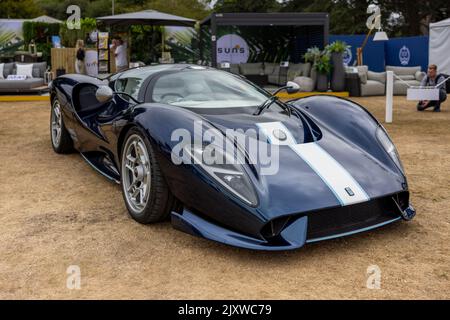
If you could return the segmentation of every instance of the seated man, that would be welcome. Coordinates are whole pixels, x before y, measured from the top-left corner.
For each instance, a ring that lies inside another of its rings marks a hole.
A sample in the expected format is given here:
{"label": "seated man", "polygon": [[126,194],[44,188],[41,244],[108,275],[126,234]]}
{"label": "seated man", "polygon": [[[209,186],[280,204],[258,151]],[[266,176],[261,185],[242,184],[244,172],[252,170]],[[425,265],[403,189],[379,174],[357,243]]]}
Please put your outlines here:
{"label": "seated man", "polygon": [[447,79],[442,75],[437,73],[437,66],[433,64],[428,67],[428,73],[421,82],[421,86],[431,86],[433,87],[439,84],[439,101],[420,101],[417,107],[417,111],[423,111],[428,108],[434,107],[434,112],[440,112],[440,107],[441,103],[445,101],[447,97],[446,90],[446,84],[444,81]]}

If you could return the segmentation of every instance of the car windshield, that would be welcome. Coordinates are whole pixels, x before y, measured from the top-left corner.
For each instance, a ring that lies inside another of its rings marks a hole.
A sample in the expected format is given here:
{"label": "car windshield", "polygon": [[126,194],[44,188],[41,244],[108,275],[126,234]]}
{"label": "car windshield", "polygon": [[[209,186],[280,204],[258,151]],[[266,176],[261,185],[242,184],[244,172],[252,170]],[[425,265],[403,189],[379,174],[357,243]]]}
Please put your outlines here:
{"label": "car windshield", "polygon": [[227,72],[214,70],[190,70],[181,72],[173,73],[161,76],[156,82],[153,89],[152,96],[153,101],[176,106],[192,108],[219,108],[240,107],[257,106],[263,103],[269,96],[266,92]]}

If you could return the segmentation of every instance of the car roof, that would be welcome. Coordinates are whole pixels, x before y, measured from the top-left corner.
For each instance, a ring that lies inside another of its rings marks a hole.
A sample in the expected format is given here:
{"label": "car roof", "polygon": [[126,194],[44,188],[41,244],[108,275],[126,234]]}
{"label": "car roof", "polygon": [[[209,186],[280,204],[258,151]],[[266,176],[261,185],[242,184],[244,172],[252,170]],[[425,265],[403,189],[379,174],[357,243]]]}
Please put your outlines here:
{"label": "car roof", "polygon": [[193,64],[158,64],[156,65],[145,66],[128,69],[124,71],[116,73],[106,78],[110,81],[115,81],[116,79],[139,73],[142,75],[144,75],[143,78],[150,78],[156,75],[156,74],[173,71],[192,70],[209,70],[212,68]]}
{"label": "car roof", "polygon": [[149,73],[153,70],[155,70],[155,72],[164,71],[166,70],[179,71],[187,69],[198,70],[203,70],[212,69],[208,67],[192,64],[160,64],[156,65],[153,65],[140,67],[133,69],[131,69],[124,71],[124,73],[130,70],[140,69],[144,72],[149,72]]}

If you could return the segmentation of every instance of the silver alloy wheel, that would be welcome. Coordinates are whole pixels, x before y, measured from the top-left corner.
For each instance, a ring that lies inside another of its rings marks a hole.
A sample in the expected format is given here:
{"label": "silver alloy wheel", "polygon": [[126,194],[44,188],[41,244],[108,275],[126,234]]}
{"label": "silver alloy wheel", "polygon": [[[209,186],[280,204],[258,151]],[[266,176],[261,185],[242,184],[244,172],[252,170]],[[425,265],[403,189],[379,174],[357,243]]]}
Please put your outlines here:
{"label": "silver alloy wheel", "polygon": [[143,212],[149,199],[151,183],[151,167],[150,160],[146,145],[141,137],[137,134],[133,134],[128,139],[125,145],[122,155],[122,186],[125,197],[128,204],[131,209],[138,214]]}
{"label": "silver alloy wheel", "polygon": [[52,142],[55,148],[56,148],[60,145],[62,130],[62,118],[60,105],[58,101],[55,101],[51,112],[51,128]]}

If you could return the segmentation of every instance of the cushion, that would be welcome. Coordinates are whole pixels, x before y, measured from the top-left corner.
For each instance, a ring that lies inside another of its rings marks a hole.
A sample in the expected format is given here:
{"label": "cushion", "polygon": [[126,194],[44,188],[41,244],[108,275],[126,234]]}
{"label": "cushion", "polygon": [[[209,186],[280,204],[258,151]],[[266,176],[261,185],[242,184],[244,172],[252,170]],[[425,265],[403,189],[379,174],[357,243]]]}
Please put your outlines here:
{"label": "cushion", "polygon": [[407,93],[407,89],[412,86],[414,87],[416,86],[420,86],[420,82],[416,80],[408,80],[404,82],[399,81],[395,81],[394,84],[394,95],[406,95]]}
{"label": "cushion", "polygon": [[368,71],[367,75],[367,79],[370,80],[377,81],[384,84],[386,83],[386,72],[379,73],[377,72]]}
{"label": "cushion", "polygon": [[[264,74],[266,75],[270,75],[274,73],[276,71],[279,66],[277,63],[264,63]],[[278,69],[279,70],[279,67]]]}
{"label": "cushion", "polygon": [[239,74],[239,65],[237,64],[230,64],[230,72],[234,74]]}
{"label": "cushion", "polygon": [[243,75],[259,75],[264,74],[264,70],[263,63],[244,63],[246,64],[241,64],[239,65],[240,73]]}
{"label": "cushion", "polygon": [[349,66],[345,66],[345,72],[348,73],[357,73],[358,71],[357,67]]}
{"label": "cushion", "polygon": [[38,78],[27,78],[29,79],[19,81],[9,80],[5,80],[1,79],[0,82],[0,90],[4,92],[6,92],[10,90],[13,91],[28,90],[34,88],[39,87],[44,85],[44,79]]}
{"label": "cushion", "polygon": [[293,81],[299,85],[300,87],[300,91],[303,92],[311,92],[314,90],[315,84],[312,78],[306,77],[300,76],[302,77],[296,77]]}
{"label": "cushion", "polygon": [[3,77],[6,79],[8,75],[13,74],[14,67],[14,63],[4,63],[3,72]]}
{"label": "cushion", "polygon": [[306,77],[310,77],[311,69],[312,67],[310,63],[306,63],[302,64],[302,76]]}
{"label": "cushion", "polygon": [[297,64],[293,64],[289,65],[288,76],[288,80],[292,80],[296,78],[297,77],[310,77],[311,69],[311,64],[307,63],[301,63]]}
{"label": "cushion", "polygon": [[290,81],[294,80],[297,77],[301,76],[301,72],[299,66],[295,64],[291,64],[293,65],[290,65],[287,74],[287,79]]}
{"label": "cushion", "polygon": [[420,81],[422,81],[424,79],[425,75],[425,73],[421,71],[417,71],[415,74],[415,80]]}
{"label": "cushion", "polygon": [[358,73],[362,84],[366,84],[368,79],[368,66],[357,66]]}
{"label": "cushion", "polygon": [[414,76],[417,71],[421,71],[421,66],[411,67],[404,67],[390,66],[386,66],[386,71],[392,71],[398,76],[408,75],[412,75]]}
{"label": "cushion", "polygon": [[4,63],[0,63],[0,79],[4,79],[3,71],[4,67]]}
{"label": "cushion", "polygon": [[416,80],[415,75],[399,75],[398,78],[399,78],[406,81],[411,80]]}
{"label": "cushion", "polygon": [[5,80],[26,80],[27,78],[27,76],[25,75],[17,75],[13,74],[15,75],[8,75],[7,79]]}
{"label": "cushion", "polygon": [[[47,68],[47,62],[41,62],[37,63],[33,63],[32,74],[33,78],[44,78],[45,73]],[[27,65],[29,64],[20,63],[16,63],[16,69],[18,65]]]}
{"label": "cushion", "polygon": [[26,78],[33,78],[33,64],[16,64],[16,74],[19,75],[24,75],[28,77]]}
{"label": "cushion", "polygon": [[366,84],[362,84],[361,87],[361,95],[364,96],[381,96],[385,94],[385,84],[382,83],[378,81],[372,80],[367,80]]}
{"label": "cushion", "polygon": [[32,73],[34,78],[44,78],[45,73],[47,68],[47,62],[41,62],[39,63],[33,63],[33,71]]}
{"label": "cushion", "polygon": [[279,72],[277,73],[273,73],[275,74],[268,75],[268,83],[280,86],[284,86],[285,84],[284,82],[286,78],[284,77],[280,77]]}

